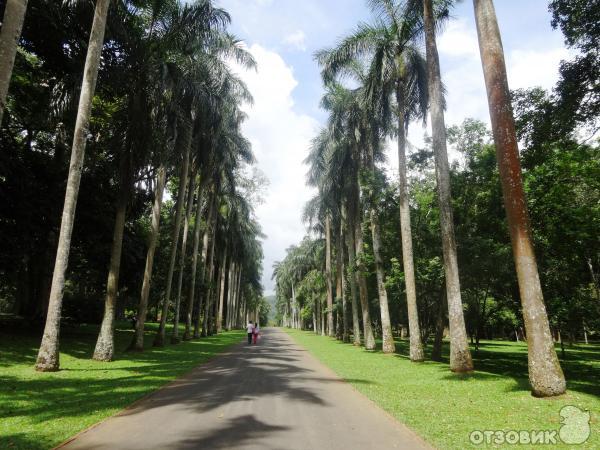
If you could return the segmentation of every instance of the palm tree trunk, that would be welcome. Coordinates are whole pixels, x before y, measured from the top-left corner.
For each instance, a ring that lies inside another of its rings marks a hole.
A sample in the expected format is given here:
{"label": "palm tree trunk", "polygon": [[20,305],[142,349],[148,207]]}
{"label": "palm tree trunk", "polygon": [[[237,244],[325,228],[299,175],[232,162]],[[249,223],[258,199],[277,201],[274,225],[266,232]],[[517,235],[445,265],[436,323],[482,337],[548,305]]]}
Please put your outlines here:
{"label": "palm tree trunk", "polygon": [[382,351],[385,353],[395,353],[395,345],[392,332],[389,311],[387,292],[385,285],[385,275],[383,267],[383,261],[381,255],[381,242],[379,220],[376,209],[371,208],[370,214],[373,245],[373,253],[374,257],[379,298],[382,330]]}
{"label": "palm tree trunk", "polygon": [[[229,271],[227,281],[227,287],[226,310],[226,316],[225,327],[228,332],[231,328],[231,323],[232,295],[233,279],[235,275],[235,262],[230,260]],[[233,257],[230,258],[233,259]]]}
{"label": "palm tree trunk", "polygon": [[194,237],[192,255],[191,278],[189,287],[185,329],[183,337],[184,340],[190,340],[192,337],[192,321],[194,305],[196,284],[198,257],[199,244],[200,238],[202,205],[201,196],[201,185],[198,185],[194,227]]}
{"label": "palm tree trunk", "polygon": [[312,316],[313,332],[316,333],[317,333],[318,328],[317,327],[317,304],[316,300],[313,299],[313,307]]}
{"label": "palm tree trunk", "polygon": [[326,219],[326,271],[327,293],[327,330],[328,336],[333,337],[334,335],[333,306],[333,289],[332,282],[331,259],[331,218],[329,214],[327,214]]}
{"label": "palm tree trunk", "polygon": [[232,325],[234,329],[240,328],[240,310],[242,293],[241,289],[242,273],[242,267],[240,266],[238,270],[238,273],[236,282],[236,286],[234,292],[234,319]]}
{"label": "palm tree trunk", "polygon": [[222,263],[220,269],[220,283],[219,302],[218,307],[216,329],[217,333],[220,333],[222,330],[223,312],[226,277],[227,261],[227,244],[223,252]]}
{"label": "palm tree trunk", "polygon": [[419,324],[414,267],[414,260],[412,244],[412,237],[409,200],[407,177],[406,158],[405,115],[404,81],[400,80],[398,84],[396,93],[398,109],[398,149],[399,171],[399,201],[402,247],[402,256],[405,279],[410,337],[410,360],[414,362],[420,362],[424,360],[424,356]]}
{"label": "palm tree trunk", "polygon": [[335,276],[335,285],[336,287],[334,303],[334,322],[336,339],[341,340],[342,338],[342,321],[339,312],[339,306],[342,302],[342,270],[341,263],[342,261],[339,249],[340,250],[339,233],[334,233],[333,239],[335,247],[335,257],[336,261]]}
{"label": "palm tree trunk", "polygon": [[3,114],[6,104],[6,99],[11,78],[19,39],[20,39],[22,27],[24,22],[28,0],[7,0],[5,7],[4,14],[0,31],[0,125],[2,124]]}
{"label": "palm tree trunk", "polygon": [[160,216],[162,201],[166,179],[166,170],[164,164],[157,169],[157,181],[155,189],[155,195],[152,216],[151,232],[144,273],[143,282],[136,323],[135,331],[133,340],[129,350],[142,351],[144,346],[144,327],[147,314],[147,310],[152,274],[153,264],[156,247],[158,243],[160,222]]}
{"label": "palm tree trunk", "polygon": [[[350,342],[349,316],[348,305],[348,300],[346,294],[347,287],[347,283],[345,275],[346,271],[346,267],[344,263],[342,265],[342,324],[343,328],[342,337],[343,342]],[[342,245],[342,250],[344,247]]]}
{"label": "palm tree trunk", "polygon": [[173,229],[168,272],[165,296],[163,300],[159,329],[155,337],[153,345],[156,347],[164,346],[165,340],[165,330],[169,307],[173,276],[179,243],[179,239],[186,192],[189,175],[189,164],[192,135],[192,131],[188,123],[183,123],[183,132],[181,137],[183,145],[183,161],[180,174],[180,183],[176,207],[174,229]]}
{"label": "palm tree trunk", "polygon": [[208,270],[206,295],[204,305],[203,325],[201,333],[202,338],[208,336],[209,315],[212,303],[212,289],[213,285],[212,281],[214,273],[215,234],[216,232],[216,218],[214,218],[209,225],[210,233],[210,243],[207,266]]}
{"label": "palm tree trunk", "polygon": [[214,206],[216,193],[213,190],[210,197],[209,209],[206,222],[206,227],[203,238],[202,258],[201,263],[199,276],[200,288],[200,294],[198,300],[197,316],[195,322],[193,338],[198,338],[202,335],[200,329],[203,310],[203,304],[206,300],[206,272],[208,261],[209,242],[210,232],[210,226],[214,213]]}
{"label": "palm tree trunk", "polygon": [[423,0],[426,46],[426,54],[428,73],[433,146],[435,158],[436,172],[444,262],[449,318],[450,340],[451,347],[450,354],[450,369],[454,372],[469,372],[473,370],[473,364],[467,340],[460,286],[453,221],[453,213],[451,203],[450,178],[446,142],[446,132],[443,109],[442,87],[438,54],[435,33],[435,26],[432,7],[432,0]]}
{"label": "palm tree trunk", "polygon": [[365,350],[374,350],[376,346],[370,315],[368,295],[367,285],[365,276],[366,270],[363,259],[363,253],[364,249],[363,244],[363,237],[360,216],[360,211],[357,207],[355,222],[356,258],[357,263],[356,268],[356,277],[359,290],[359,295],[361,304],[363,321],[364,344]]}
{"label": "palm tree trunk", "polygon": [[444,314],[446,307],[446,295],[445,290],[442,289],[436,317],[436,327],[434,341],[432,349],[431,359],[434,361],[442,361],[442,348],[443,344],[444,324]]}
{"label": "palm tree trunk", "polygon": [[323,336],[325,336],[325,316],[323,313],[323,305],[322,300],[319,300],[319,304],[320,322],[320,334]]}
{"label": "palm tree trunk", "polygon": [[291,284],[292,298],[291,306],[292,308],[292,328],[296,328],[296,303],[295,290],[293,280]]}
{"label": "palm tree trunk", "polygon": [[127,155],[123,155],[120,165],[119,197],[117,203],[117,208],[113,236],[105,301],[104,314],[93,357],[94,360],[103,361],[111,361],[114,354],[114,323],[117,299],[122,247],[128,200],[131,187],[129,181],[129,176],[130,166],[128,162],[129,158]]}
{"label": "palm tree trunk", "polygon": [[340,282],[340,296],[342,304],[342,316],[341,321],[342,333],[342,342],[349,342],[349,333],[347,303],[345,292],[346,292],[346,284],[344,273],[344,219],[345,215],[344,211],[344,205],[341,206],[342,212],[340,220],[340,225],[337,246],[337,266],[339,275],[338,275]]}
{"label": "palm tree trunk", "polygon": [[565,379],[555,351],[546,310],[531,236],[530,221],[524,192],[513,113],[500,33],[492,0],[474,0],[475,15],[478,33],[480,50],[488,97],[490,114],[505,205],[519,287],[528,345],[529,379],[534,395],[542,397],[556,396],[564,393],[566,389]]}
{"label": "palm tree trunk", "polygon": [[173,328],[170,342],[175,344],[180,342],[179,335],[179,322],[183,276],[185,269],[186,252],[189,229],[189,225],[194,199],[196,174],[194,168],[191,171],[191,179],[189,188],[187,205],[184,218],[184,222],[182,243],[179,261],[179,270],[178,277],[177,294],[175,306]]}
{"label": "palm tree trunk", "polygon": [[59,371],[59,341],[60,323],[65,277],[68,264],[69,253],[76,206],[84,159],[87,132],[92,106],[104,36],[109,0],[97,0],[84,69],[84,73],[74,134],[71,157],[57,251],[49,301],[47,317],[43,335],[35,367],[39,371]]}
{"label": "palm tree trunk", "polygon": [[354,225],[352,218],[353,214],[350,212],[348,220],[346,234],[346,244],[348,255],[348,267],[350,286],[353,329],[353,344],[357,346],[361,346],[360,328],[358,306],[358,292],[356,274],[355,240],[354,233],[355,235]]}

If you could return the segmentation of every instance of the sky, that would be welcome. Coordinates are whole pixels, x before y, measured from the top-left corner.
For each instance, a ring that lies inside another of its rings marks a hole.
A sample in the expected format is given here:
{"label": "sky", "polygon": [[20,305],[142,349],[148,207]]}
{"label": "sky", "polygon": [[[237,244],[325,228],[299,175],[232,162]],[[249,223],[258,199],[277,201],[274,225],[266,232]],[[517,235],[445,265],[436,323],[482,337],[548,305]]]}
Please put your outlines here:
{"label": "sky", "polygon": [[[263,283],[266,296],[273,293],[274,283],[271,279],[273,263],[284,258],[288,247],[298,243],[306,233],[306,227],[301,220],[303,205],[315,193],[304,184],[307,167],[302,163],[308,152],[309,142],[326,120],[326,114],[318,107],[323,91],[318,67],[313,58],[315,51],[333,46],[361,22],[370,22],[372,16],[365,0],[218,0],[217,4],[225,8],[232,17],[231,31],[243,41],[258,63],[257,71],[239,71],[240,76],[247,84],[254,98],[254,104],[244,106],[249,117],[243,126],[244,133],[251,141],[260,169],[269,181],[262,204],[258,206],[256,213],[266,237],[263,243],[265,257]],[[559,62],[571,55],[564,45],[561,33],[551,28],[547,0],[496,0],[495,4],[505,52],[510,89],[538,86],[549,89],[557,81]],[[472,2],[467,0],[460,3],[452,12],[452,18],[438,37],[438,47],[443,80],[447,90],[446,125],[460,124],[467,116],[489,122],[487,99],[479,54]],[[427,131],[419,122],[409,126],[408,140],[418,147]],[[392,176],[397,167],[394,142],[389,142],[388,169]]]}

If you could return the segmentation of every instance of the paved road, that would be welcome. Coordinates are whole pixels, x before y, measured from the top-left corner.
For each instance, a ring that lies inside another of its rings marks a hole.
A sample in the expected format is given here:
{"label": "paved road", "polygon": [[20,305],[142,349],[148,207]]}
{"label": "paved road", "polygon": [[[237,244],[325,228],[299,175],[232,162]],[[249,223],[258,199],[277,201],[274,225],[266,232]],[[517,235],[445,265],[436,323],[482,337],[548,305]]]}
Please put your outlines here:
{"label": "paved road", "polygon": [[283,449],[350,450],[421,449],[430,448],[414,433],[377,407],[303,349],[295,344],[287,334],[277,329],[266,329],[258,346],[237,345],[230,351],[197,368],[187,375],[132,406],[120,414],[81,434],[62,448],[70,450],[128,449]]}

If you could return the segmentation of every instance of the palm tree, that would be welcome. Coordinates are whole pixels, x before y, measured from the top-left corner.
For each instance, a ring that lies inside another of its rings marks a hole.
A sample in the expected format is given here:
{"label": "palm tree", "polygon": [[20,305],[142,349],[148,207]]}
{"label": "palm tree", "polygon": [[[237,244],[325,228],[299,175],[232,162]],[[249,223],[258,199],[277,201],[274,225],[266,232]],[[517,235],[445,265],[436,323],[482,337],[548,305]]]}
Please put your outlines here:
{"label": "palm tree", "polygon": [[186,313],[185,328],[183,336],[183,340],[190,340],[192,337],[192,319],[195,297],[196,288],[197,268],[199,252],[199,248],[201,225],[202,202],[201,193],[202,186],[199,184],[197,195],[195,216],[194,217],[193,243],[192,254],[192,262],[190,270],[191,277],[189,287],[187,299],[188,301]]}
{"label": "palm tree", "polygon": [[516,133],[500,33],[492,0],[474,0],[475,15],[481,56],[488,97],[489,107],[505,204],[520,292],[524,321],[527,334],[530,384],[534,395],[542,397],[561,395],[566,391],[565,379],[555,351],[544,302],[531,235],[529,216],[523,186]]}
{"label": "palm tree", "polygon": [[[346,232],[345,234],[348,259],[347,272],[347,276],[350,284],[351,306],[353,329],[353,344],[357,346],[361,346],[361,337],[358,306],[358,287],[356,275],[356,265],[355,232],[355,226],[352,220],[354,214],[351,210],[350,214],[346,213]],[[347,202],[353,207],[351,201]],[[347,206],[344,210],[347,211]]]}
{"label": "palm tree", "polygon": [[157,178],[154,196],[154,201],[152,211],[152,219],[150,236],[148,246],[142,286],[137,318],[135,328],[134,337],[129,349],[135,351],[142,351],[144,347],[144,328],[147,312],[147,308],[150,289],[153,266],[155,252],[158,242],[160,222],[160,216],[162,201],[166,180],[166,168],[161,165],[157,171]]}
{"label": "palm tree", "polygon": [[[356,137],[361,132],[357,128],[357,109],[353,107],[357,93],[350,91],[335,83],[330,83],[322,102],[324,108],[332,112],[327,129],[322,130],[313,141],[309,157],[304,161],[310,165],[307,180],[309,185],[319,186],[320,194],[306,206],[305,218],[324,217],[329,204],[338,206],[342,198],[347,198],[354,206],[350,210],[353,214],[352,221],[360,232],[354,230],[357,241],[357,256],[362,254],[362,236],[360,212],[361,210],[358,177],[360,165],[359,146]],[[372,331],[368,303],[364,264],[361,258],[357,258],[356,282],[358,283],[363,316],[363,324],[365,339],[365,348],[372,349],[376,346]]]}
{"label": "palm tree", "polygon": [[[387,292],[385,285],[386,276],[381,255],[381,237],[377,207],[377,194],[374,184],[377,174],[375,159],[381,155],[381,148],[379,144],[381,137],[380,124],[375,109],[366,99],[364,85],[362,85],[353,92],[338,85],[331,92],[322,104],[331,111],[330,121],[334,130],[348,130],[346,133],[361,137],[356,140],[356,148],[362,148],[366,150],[357,160],[362,161],[368,181],[364,188],[364,195],[367,203],[371,232],[379,301],[383,343],[382,348],[385,353],[395,353],[395,348],[390,319]],[[360,81],[365,80],[360,65],[355,65],[354,73],[360,75],[356,78]]]}
{"label": "palm tree", "polygon": [[[182,46],[182,42],[190,43],[186,36],[202,37],[206,34],[203,30],[219,26],[228,20],[228,16],[221,10],[214,11],[209,1],[203,1],[183,7],[171,0],[160,0],[140,9],[118,7],[117,11],[128,26],[121,34],[127,49],[127,54],[131,62],[131,81],[132,89],[129,95],[127,113],[129,123],[126,134],[124,149],[120,156],[121,163],[125,168],[119,179],[119,192],[116,208],[116,217],[103,320],[93,359],[112,360],[114,316],[118,285],[125,213],[133,182],[137,180],[134,173],[147,171],[158,158],[166,166],[175,140],[178,109],[173,107],[173,97],[176,93],[177,83],[181,83],[181,72],[174,67],[173,60],[189,54],[191,46]],[[146,311],[138,311],[138,316],[146,316]]]}
{"label": "palm tree", "polygon": [[[404,3],[390,0],[373,0],[369,4],[379,17],[374,24],[361,24],[357,31],[341,41],[335,49],[318,52],[317,57],[322,66],[325,78],[329,80],[344,72],[355,72],[354,67],[360,59],[369,58],[369,71],[364,80],[370,102],[388,103],[390,97],[394,97],[396,102],[397,122],[398,157],[399,163],[400,223],[410,334],[410,361],[422,361],[424,357],[419,326],[412,245],[412,239],[406,165],[406,132],[409,122],[415,118],[425,118],[428,104],[425,62],[420,50],[412,40],[418,31],[419,23],[409,18],[402,9]],[[389,107],[385,105],[382,109],[389,112]]]}
{"label": "palm tree", "polygon": [[[223,30],[224,26],[230,22],[229,15],[223,10],[213,7],[211,0],[200,0],[193,4],[183,5],[178,3],[171,8],[165,8],[165,17],[160,20],[161,36],[166,42],[165,48],[171,45],[178,51],[166,53],[163,73],[167,74],[167,80],[159,90],[159,96],[164,97],[168,104],[167,111],[179,132],[175,132],[178,151],[175,153],[182,156],[184,165],[190,151],[193,118],[199,108],[199,103],[203,101],[208,109],[219,110],[234,96],[247,101],[250,97],[245,86],[231,71],[224,61],[233,60],[246,67],[255,67],[255,61],[236,38]],[[169,287],[172,282],[172,276],[178,243],[181,212],[176,212],[176,216],[171,255],[169,273],[167,280],[167,297],[164,302],[160,328],[155,340],[156,346],[164,343],[165,322],[168,314],[170,291]],[[140,300],[140,308],[147,308],[147,302]],[[135,337],[135,342],[144,342],[139,335]],[[147,313],[138,310],[138,319]],[[143,333],[143,323],[138,328],[138,334]],[[188,173],[180,167],[182,175]],[[220,98],[221,102],[215,102],[214,98]],[[153,26],[149,26],[152,35]],[[223,94],[230,91],[230,95]]]}
{"label": "palm tree", "polygon": [[469,372],[473,370],[473,363],[468,345],[461,294],[451,200],[449,164],[447,154],[446,131],[443,108],[443,93],[436,39],[436,23],[432,0],[415,0],[418,2],[422,1],[426,48],[433,147],[435,158],[437,185],[444,260],[444,265],[448,307],[450,338],[450,369],[454,372]]}
{"label": "palm tree", "polygon": [[[172,231],[172,239],[165,297],[163,301],[160,324],[153,345],[156,346],[163,346],[165,339],[165,329],[169,306],[172,283],[180,232],[183,213],[189,173],[189,168],[190,152],[192,136],[192,127],[191,118],[187,113],[182,127],[180,126],[180,132],[184,135],[181,137],[183,148],[181,170],[179,179],[180,183],[179,188],[175,211],[174,227]],[[191,108],[191,99],[189,99],[190,105]]]}
{"label": "palm tree", "polygon": [[91,111],[104,37],[109,0],[97,0],[89,41],[84,69],[84,73],[74,134],[71,157],[60,230],[58,246],[50,294],[47,317],[43,335],[35,367],[39,371],[54,371],[59,370],[59,339],[60,323],[65,277],[69,257],[70,243],[75,215],[76,206],[83,165],[87,132]]}
{"label": "palm tree", "polygon": [[333,285],[331,263],[331,246],[331,214],[328,212],[325,217],[325,228],[326,250],[326,260],[325,264],[327,287],[327,332],[328,336],[333,337],[334,333],[333,306]]}
{"label": "palm tree", "polygon": [[171,343],[179,343],[179,323],[180,313],[181,295],[183,280],[183,274],[185,270],[185,265],[187,254],[187,243],[189,231],[189,225],[193,208],[195,191],[196,171],[192,164],[190,180],[190,184],[187,196],[187,204],[184,217],[184,222],[183,233],[179,263],[179,269],[177,289],[177,294],[175,306],[173,328],[171,338]]}
{"label": "palm tree", "polygon": [[24,21],[28,0],[7,0],[5,5],[4,14],[0,31],[0,125],[2,122],[3,114],[6,104],[6,99],[11,78],[19,39]]}

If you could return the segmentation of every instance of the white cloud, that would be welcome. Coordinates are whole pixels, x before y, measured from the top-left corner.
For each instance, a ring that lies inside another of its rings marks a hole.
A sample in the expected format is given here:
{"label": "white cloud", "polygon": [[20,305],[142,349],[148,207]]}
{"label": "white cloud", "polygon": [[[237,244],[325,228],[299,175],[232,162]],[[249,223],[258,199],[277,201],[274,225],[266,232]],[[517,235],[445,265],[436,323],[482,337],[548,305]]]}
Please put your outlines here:
{"label": "white cloud", "polygon": [[465,19],[458,19],[449,23],[445,30],[438,40],[438,49],[440,53],[453,57],[478,57],[477,35],[475,30],[470,28]]}
{"label": "white cloud", "polygon": [[[461,124],[466,117],[475,118],[489,124],[489,115],[485,85],[479,51],[477,33],[473,23],[463,18],[451,21],[438,39],[438,48],[441,62],[442,80],[445,86],[447,107],[445,116],[446,126]],[[504,48],[510,89],[525,88],[540,86],[546,89],[551,89],[558,79],[558,71],[560,60],[569,58],[570,52],[562,46],[545,48],[529,48],[530,42],[523,39],[523,48]],[[423,146],[423,135],[426,130],[430,136],[431,132],[430,124],[425,131],[421,124],[414,123],[409,126],[409,139],[416,147]],[[396,141],[392,141],[388,148],[388,160],[391,173],[397,173]],[[459,156],[450,149],[448,157],[452,160]]]}
{"label": "white cloud", "polygon": [[273,290],[271,275],[273,262],[284,257],[286,248],[300,241],[305,232],[305,228],[301,221],[301,215],[304,204],[311,197],[311,192],[305,185],[305,168],[303,161],[307,154],[310,139],[315,133],[318,127],[318,122],[310,116],[298,113],[294,110],[293,91],[298,84],[291,67],[287,65],[280,55],[254,43],[249,49],[257,62],[258,72],[240,72],[240,76],[247,84],[254,98],[254,107],[245,107],[249,117],[242,129],[252,143],[260,168],[270,180],[264,203],[257,208],[257,216],[267,237],[264,243],[265,254],[263,284],[267,293]]}
{"label": "white cloud", "polygon": [[306,37],[304,32],[302,30],[298,30],[294,32],[285,36],[283,40],[283,43],[292,48],[302,51],[306,51],[306,46],[305,41]]}
{"label": "white cloud", "polygon": [[540,86],[546,89],[551,89],[555,84],[558,79],[559,73],[559,64],[561,60],[567,59],[571,56],[569,50],[563,47],[553,48],[542,51],[535,51],[520,49],[516,49],[510,52],[507,63],[508,69],[509,86],[513,89]]}

